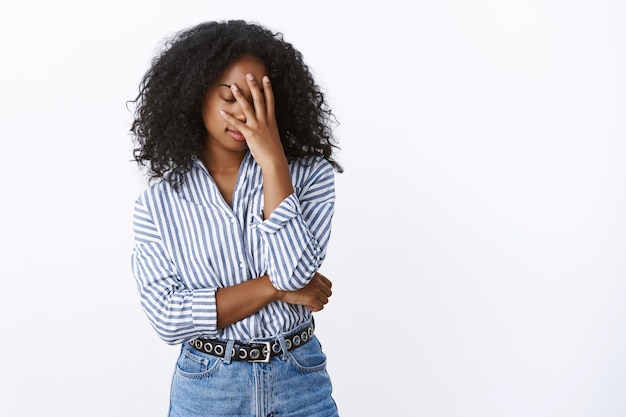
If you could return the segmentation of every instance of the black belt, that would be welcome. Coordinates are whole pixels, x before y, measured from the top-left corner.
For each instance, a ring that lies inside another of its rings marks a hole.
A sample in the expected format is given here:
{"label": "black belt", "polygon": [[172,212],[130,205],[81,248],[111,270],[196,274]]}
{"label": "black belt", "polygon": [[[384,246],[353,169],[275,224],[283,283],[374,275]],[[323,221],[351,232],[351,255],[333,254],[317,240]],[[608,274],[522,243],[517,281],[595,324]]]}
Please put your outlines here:
{"label": "black belt", "polygon": [[[277,339],[273,341],[255,341],[245,344],[235,342],[232,350],[231,359],[235,360],[253,362],[269,362],[272,357],[277,356],[283,353],[281,345]],[[192,347],[202,352],[219,357],[224,357],[228,342],[214,339],[197,338],[188,342]],[[285,338],[285,342],[287,350],[292,350],[307,343],[312,337],[314,333],[314,326],[312,323],[310,326],[299,331],[288,334]]]}

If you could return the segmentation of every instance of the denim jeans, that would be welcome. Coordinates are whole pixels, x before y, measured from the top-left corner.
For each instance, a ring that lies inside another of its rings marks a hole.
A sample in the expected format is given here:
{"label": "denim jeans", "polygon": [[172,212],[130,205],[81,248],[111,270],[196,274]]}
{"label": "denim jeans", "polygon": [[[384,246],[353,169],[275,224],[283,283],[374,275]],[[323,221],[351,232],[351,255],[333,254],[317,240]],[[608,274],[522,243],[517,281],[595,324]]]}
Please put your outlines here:
{"label": "denim jeans", "polygon": [[[291,417],[337,417],[338,413],[336,405],[331,395],[332,388],[330,379],[326,371],[326,357],[317,338],[313,336],[308,343],[279,356],[273,357],[269,363],[255,363],[231,360],[229,352],[233,349],[230,343],[226,350],[226,358],[220,358],[200,352],[185,342],[182,346],[172,381],[169,417],[214,417],[221,416],[244,417],[268,417],[272,416]],[[285,342],[283,337],[278,339],[285,353]]]}

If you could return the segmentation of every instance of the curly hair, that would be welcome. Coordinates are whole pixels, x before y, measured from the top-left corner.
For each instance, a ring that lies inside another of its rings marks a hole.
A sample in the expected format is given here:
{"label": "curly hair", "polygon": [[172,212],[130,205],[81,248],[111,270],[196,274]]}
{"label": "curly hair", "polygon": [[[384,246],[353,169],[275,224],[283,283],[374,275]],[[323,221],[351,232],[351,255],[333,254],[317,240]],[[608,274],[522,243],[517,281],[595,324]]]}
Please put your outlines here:
{"label": "curly hair", "polygon": [[286,41],[280,32],[275,33],[258,24],[239,20],[228,20],[202,23],[177,33],[165,43],[162,51],[153,58],[150,67],[141,80],[137,97],[130,102],[136,105],[131,130],[136,146],[133,152],[134,160],[141,166],[147,166],[151,180],[162,178],[177,189],[185,181],[185,176],[203,148],[207,135],[201,112],[203,99],[209,87],[235,61],[243,57],[253,57],[261,60],[268,70],[275,99],[275,114],[284,151],[289,160],[304,162],[310,157],[324,157],[339,173],[344,170],[332,156],[337,147],[331,128],[336,119],[303,59],[302,54]]}

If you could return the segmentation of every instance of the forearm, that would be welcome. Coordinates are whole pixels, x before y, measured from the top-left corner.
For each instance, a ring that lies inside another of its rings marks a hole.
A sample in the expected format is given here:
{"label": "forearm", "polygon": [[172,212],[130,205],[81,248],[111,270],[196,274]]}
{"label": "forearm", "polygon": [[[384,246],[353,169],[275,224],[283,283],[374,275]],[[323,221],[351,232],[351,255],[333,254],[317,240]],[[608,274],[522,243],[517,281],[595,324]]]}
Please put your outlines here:
{"label": "forearm", "polygon": [[270,281],[268,276],[265,275],[261,277],[243,282],[234,286],[219,288],[216,293],[217,323],[217,328],[223,328],[255,313],[271,302],[278,300],[281,296],[281,292],[276,289]]}
{"label": "forearm", "polygon": [[287,161],[284,155],[276,158],[277,160],[270,164],[268,163],[261,167],[263,179],[264,201],[264,206],[263,215],[264,219],[268,219],[271,214],[280,204],[285,198],[294,192],[291,175],[290,175]]}
{"label": "forearm", "polygon": [[288,303],[302,305],[315,312],[322,310],[332,294],[332,282],[322,274],[316,273],[311,281],[302,289],[295,291],[279,291],[274,288],[267,275],[233,286],[218,289],[216,293],[217,315],[218,328],[222,328],[253,314],[272,301],[280,300]]}

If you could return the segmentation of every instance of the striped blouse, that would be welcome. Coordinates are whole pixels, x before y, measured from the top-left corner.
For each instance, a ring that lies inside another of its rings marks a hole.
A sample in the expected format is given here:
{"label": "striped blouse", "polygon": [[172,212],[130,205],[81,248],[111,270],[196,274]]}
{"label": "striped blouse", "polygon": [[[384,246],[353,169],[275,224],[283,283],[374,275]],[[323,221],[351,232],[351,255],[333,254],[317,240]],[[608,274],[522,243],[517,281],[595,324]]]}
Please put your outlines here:
{"label": "striped blouse", "polygon": [[335,196],[333,167],[321,157],[307,164],[289,163],[295,192],[282,201],[267,220],[263,220],[263,186],[260,168],[248,152],[240,167],[231,206],[226,203],[209,173],[199,159],[195,162],[178,193],[165,181],[154,184],[139,196],[134,206],[134,247],[132,255],[132,269],[137,283],[143,309],[159,336],[169,344],[177,344],[198,337],[210,337],[247,342],[254,339],[271,337],[290,330],[310,319],[312,313],[302,306],[276,301],[269,304],[256,313],[225,328],[217,329],[216,290],[267,274],[275,287],[280,290],[296,290],[306,286],[323,261],[330,235]]}

